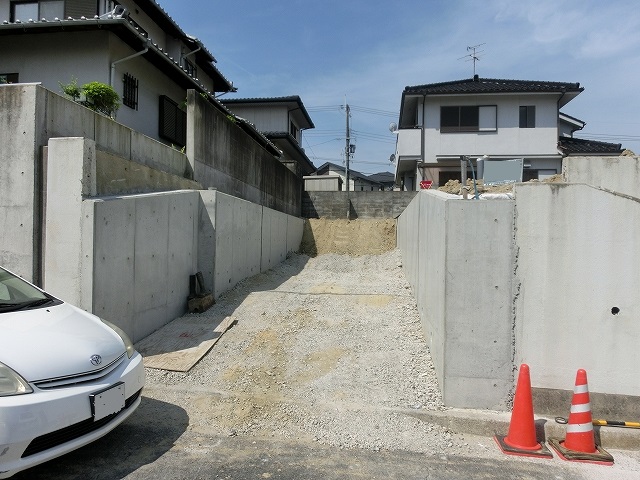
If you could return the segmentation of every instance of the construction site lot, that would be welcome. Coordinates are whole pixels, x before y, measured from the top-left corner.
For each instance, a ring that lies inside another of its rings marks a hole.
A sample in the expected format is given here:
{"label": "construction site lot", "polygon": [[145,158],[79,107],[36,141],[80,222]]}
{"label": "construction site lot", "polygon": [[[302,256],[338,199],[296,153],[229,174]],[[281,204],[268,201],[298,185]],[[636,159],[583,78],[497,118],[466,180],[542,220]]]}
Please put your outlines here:
{"label": "construction site lot", "polygon": [[[181,320],[209,324],[214,328],[229,317],[234,322],[190,370],[183,372],[148,367],[144,397],[178,406],[189,414],[188,430],[190,437],[241,437],[261,442],[277,441],[378,452],[403,451],[449,458],[455,456],[491,459],[498,469],[501,461],[514,461],[514,457],[503,454],[494,441],[492,432],[482,433],[470,428],[474,422],[494,416],[499,429],[508,425],[509,412],[467,412],[444,407],[413,294],[403,274],[401,254],[395,247],[395,220],[307,220],[301,250],[270,271],[248,278],[216,300],[216,304],[204,313],[184,315]],[[518,462],[553,462],[554,470],[567,473],[557,478],[640,478],[640,452],[607,448],[616,457],[613,467],[518,457]]]}

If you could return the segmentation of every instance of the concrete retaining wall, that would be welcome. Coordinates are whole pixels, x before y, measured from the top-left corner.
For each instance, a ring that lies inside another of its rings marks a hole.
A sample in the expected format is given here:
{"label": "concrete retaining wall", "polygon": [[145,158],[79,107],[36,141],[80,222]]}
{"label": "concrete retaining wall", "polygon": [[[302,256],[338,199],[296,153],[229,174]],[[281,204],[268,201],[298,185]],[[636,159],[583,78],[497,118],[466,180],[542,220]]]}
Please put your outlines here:
{"label": "concrete retaining wall", "polygon": [[[513,373],[522,362],[529,365],[538,412],[556,414],[569,404],[577,369],[584,368],[588,373],[590,391],[598,404],[615,404],[615,413],[626,418],[637,414],[640,385],[636,380],[640,354],[635,344],[640,335],[640,304],[637,293],[640,289],[640,198],[583,184],[537,183],[516,184],[514,200],[461,200],[437,191],[421,191],[398,220],[398,245],[403,255],[403,266],[415,294],[425,334],[435,365],[446,405],[473,408],[505,408],[515,386]],[[596,172],[601,167],[611,190],[617,188],[612,168],[622,165],[620,189],[630,188],[626,175],[632,176],[635,165],[622,157],[619,162],[594,158]]]}
{"label": "concrete retaining wall", "polygon": [[0,85],[0,263],[29,280],[42,285],[42,240],[43,235],[41,214],[44,208],[43,192],[45,185],[43,150],[50,138],[61,137],[81,137],[94,140],[98,150],[113,154],[124,160],[156,170],[158,175],[187,178],[193,177],[185,155],[48,90],[37,84]]}
{"label": "concrete retaining wall", "polygon": [[611,190],[636,197],[640,196],[638,189],[640,182],[640,157],[627,156],[611,157],[564,157],[562,170],[567,183],[582,183]]}
{"label": "concrete retaining wall", "polygon": [[186,311],[190,276],[202,270],[206,289],[218,296],[243,279],[269,269],[284,259],[287,254],[298,249],[302,236],[303,220],[212,190],[194,190],[94,198],[97,186],[95,141],[80,138],[50,139],[48,153],[45,264],[44,287],[55,295],[117,324],[138,341]]}
{"label": "concrete retaining wall", "polygon": [[[640,285],[640,200],[581,184],[539,184],[516,185],[516,236],[519,252],[516,268],[520,289],[516,302],[516,363],[527,362],[531,368],[532,387],[572,390],[577,368],[587,369],[590,391],[611,394],[640,395],[640,384],[637,380],[637,367],[640,363],[640,351],[637,347],[637,340],[640,336],[640,301],[638,294]],[[627,180],[621,175],[623,185]]]}
{"label": "concrete retaining wall", "polygon": [[389,192],[373,191],[352,191],[348,192],[342,191],[322,191],[305,191],[302,196],[302,216],[306,218],[320,218],[339,219],[346,218],[347,212],[347,197],[350,202],[350,219],[395,218],[401,214],[418,192],[414,191],[395,191]]}
{"label": "concrete retaining wall", "polygon": [[506,407],[513,382],[512,363],[513,349],[512,345],[513,311],[512,307],[513,201],[464,201],[438,191],[421,191],[398,220],[398,245],[403,255],[403,265],[416,298],[424,330],[438,376],[445,404],[452,407],[501,409]]}
{"label": "concrete retaining wall", "polygon": [[301,211],[302,180],[298,177],[219,109],[215,108],[194,91],[188,93],[187,154],[193,165],[196,180],[207,187],[298,217]]}

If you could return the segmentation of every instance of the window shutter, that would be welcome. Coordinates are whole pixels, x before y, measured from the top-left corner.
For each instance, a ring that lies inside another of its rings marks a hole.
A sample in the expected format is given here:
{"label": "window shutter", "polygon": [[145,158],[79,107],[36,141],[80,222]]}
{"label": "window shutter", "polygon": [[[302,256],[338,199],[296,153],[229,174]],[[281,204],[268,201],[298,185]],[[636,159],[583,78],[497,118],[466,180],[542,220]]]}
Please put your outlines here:
{"label": "window shutter", "polygon": [[494,104],[494,106],[483,106],[479,107],[479,131],[497,131],[497,108]]}
{"label": "window shutter", "polygon": [[97,2],[94,0],[65,0],[65,9],[64,14],[65,18],[71,17],[74,18],[80,18],[82,15],[88,18],[92,18],[98,14],[97,7]]}

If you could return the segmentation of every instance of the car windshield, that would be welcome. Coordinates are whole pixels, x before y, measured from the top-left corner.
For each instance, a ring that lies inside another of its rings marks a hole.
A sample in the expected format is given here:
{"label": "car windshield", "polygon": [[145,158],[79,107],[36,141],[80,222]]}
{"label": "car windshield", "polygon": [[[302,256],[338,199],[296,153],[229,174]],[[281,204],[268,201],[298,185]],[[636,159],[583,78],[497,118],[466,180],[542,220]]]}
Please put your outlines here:
{"label": "car windshield", "polygon": [[54,302],[54,298],[39,290],[27,282],[0,267],[0,313],[5,312],[47,305]]}

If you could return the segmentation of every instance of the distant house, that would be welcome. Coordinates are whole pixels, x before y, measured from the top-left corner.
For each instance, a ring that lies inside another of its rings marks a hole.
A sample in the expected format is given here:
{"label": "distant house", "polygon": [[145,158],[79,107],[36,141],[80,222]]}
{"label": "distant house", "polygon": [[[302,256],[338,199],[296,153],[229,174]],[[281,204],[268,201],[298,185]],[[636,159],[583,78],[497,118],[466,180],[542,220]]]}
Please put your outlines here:
{"label": "distant house", "polygon": [[523,159],[523,180],[541,179],[560,173],[563,157],[582,147],[584,152],[601,151],[617,152],[619,145],[582,141],[572,138],[574,132],[583,128],[586,123],[559,111],[584,90],[579,83],[524,81],[479,78],[477,75],[470,79],[405,87],[403,92],[397,133],[396,162],[396,183],[406,190],[418,190],[421,181],[430,181],[437,186],[445,184],[449,179],[460,179],[460,157],[465,156],[474,161],[486,155],[492,160]]}
{"label": "distant house", "polygon": [[368,178],[373,181],[378,182],[381,186],[383,190],[393,190],[395,185],[395,175],[390,172],[380,172],[375,174],[369,175]]}
{"label": "distant house", "polygon": [[186,126],[185,102],[189,88],[211,98],[220,93],[235,91],[234,87],[215,66],[216,59],[198,39],[186,34],[154,0],[86,0],[26,1],[0,0],[0,83],[40,83],[50,91],[61,92],[60,83],[67,84],[76,78],[79,85],[93,81],[110,84],[122,98],[122,105],[117,113],[117,121],[137,131],[170,145],[181,147],[185,146]]}
{"label": "distant house", "polygon": [[[329,162],[327,162],[317,169],[314,175],[304,177],[305,181],[305,190],[310,191],[315,191],[326,190],[337,191],[346,190],[346,176],[345,167]],[[354,170],[349,170],[349,179],[350,191],[378,191],[384,189],[384,184],[377,180]],[[328,177],[336,178],[335,182],[328,183],[325,179]]]}
{"label": "distant house", "polygon": [[303,131],[315,127],[302,101],[299,96],[238,99],[225,98],[221,99],[221,103],[237,116],[250,123],[277,147],[283,152],[279,160],[300,177],[314,173],[315,167],[302,148],[302,139]]}

